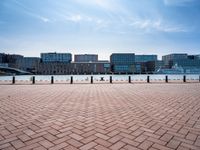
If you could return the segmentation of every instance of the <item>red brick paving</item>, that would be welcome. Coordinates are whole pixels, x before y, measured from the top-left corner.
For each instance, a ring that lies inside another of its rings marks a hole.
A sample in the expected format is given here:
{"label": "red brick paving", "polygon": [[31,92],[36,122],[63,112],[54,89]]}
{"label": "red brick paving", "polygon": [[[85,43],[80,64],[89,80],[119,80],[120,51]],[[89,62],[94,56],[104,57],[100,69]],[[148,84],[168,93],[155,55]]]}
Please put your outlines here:
{"label": "red brick paving", "polygon": [[174,149],[181,150],[200,150],[200,83],[184,84],[169,84],[90,84],[58,85],[0,85],[0,150],[7,150],[13,149],[26,150],[30,149],[39,150],[43,150],[48,149],[53,150],[57,150],[61,149],[66,150],[122,150],[159,150],[157,149],[168,150]]}

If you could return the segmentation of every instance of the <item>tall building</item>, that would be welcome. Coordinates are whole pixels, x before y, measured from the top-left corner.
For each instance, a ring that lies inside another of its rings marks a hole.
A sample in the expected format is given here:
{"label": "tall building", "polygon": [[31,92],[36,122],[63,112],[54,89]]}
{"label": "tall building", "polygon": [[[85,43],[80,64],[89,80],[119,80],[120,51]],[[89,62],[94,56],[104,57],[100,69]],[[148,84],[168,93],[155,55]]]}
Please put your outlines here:
{"label": "tall building", "polygon": [[135,55],[135,62],[141,63],[142,62],[155,61],[157,61],[157,55]]}
{"label": "tall building", "polygon": [[72,54],[70,53],[58,53],[54,52],[56,53],[41,53],[41,58],[42,62],[59,62],[70,63],[72,60]]}
{"label": "tall building", "polygon": [[98,60],[98,55],[96,54],[76,54],[74,57],[74,62],[97,62]]}
{"label": "tall building", "polygon": [[112,72],[117,73],[134,73],[135,67],[135,54],[133,53],[114,53],[110,56],[111,70]]}

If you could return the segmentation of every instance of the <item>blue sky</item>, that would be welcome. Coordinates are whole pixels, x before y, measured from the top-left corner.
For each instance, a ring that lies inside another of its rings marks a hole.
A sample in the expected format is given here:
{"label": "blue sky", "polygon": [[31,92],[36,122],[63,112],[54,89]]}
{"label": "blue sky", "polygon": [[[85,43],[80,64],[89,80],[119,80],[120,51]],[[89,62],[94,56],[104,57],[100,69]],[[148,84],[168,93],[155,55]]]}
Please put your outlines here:
{"label": "blue sky", "polygon": [[200,0],[0,0],[0,52],[22,54],[26,56],[39,56],[41,52],[71,52],[72,54],[83,53],[98,53],[100,59],[109,59],[110,54],[114,52],[133,52],[137,54],[158,54],[159,56],[170,53],[174,53],[185,52],[191,54],[200,54]]}

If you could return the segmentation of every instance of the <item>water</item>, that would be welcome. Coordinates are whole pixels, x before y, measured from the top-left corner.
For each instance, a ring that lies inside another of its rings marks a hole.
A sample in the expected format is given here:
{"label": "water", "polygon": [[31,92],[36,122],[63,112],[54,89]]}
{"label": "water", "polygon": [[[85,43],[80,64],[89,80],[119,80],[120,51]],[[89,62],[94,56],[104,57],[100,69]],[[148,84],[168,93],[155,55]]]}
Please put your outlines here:
{"label": "water", "polygon": [[[156,75],[53,75],[54,78],[54,83],[70,83],[71,77],[72,76],[73,76],[73,83],[90,83],[91,81],[91,76],[93,76],[93,82],[96,83],[109,83],[110,81],[110,76],[112,76],[112,82],[115,83],[127,83],[129,78],[129,76],[131,76],[131,81],[134,82],[147,82],[147,76],[150,76],[150,82],[165,82],[165,76],[167,75],[160,75],[156,74]],[[19,83],[26,84],[31,84],[33,76],[31,75],[22,75],[18,76],[15,76],[15,79],[16,83],[21,84]],[[52,75],[35,75],[35,82],[39,84],[49,84],[51,81],[51,77]],[[168,75],[168,78],[169,82],[183,82],[183,75]],[[12,76],[0,76],[0,84],[11,84],[12,82]],[[195,75],[191,74],[192,75],[186,75],[187,82],[198,82],[199,80],[199,75]]]}

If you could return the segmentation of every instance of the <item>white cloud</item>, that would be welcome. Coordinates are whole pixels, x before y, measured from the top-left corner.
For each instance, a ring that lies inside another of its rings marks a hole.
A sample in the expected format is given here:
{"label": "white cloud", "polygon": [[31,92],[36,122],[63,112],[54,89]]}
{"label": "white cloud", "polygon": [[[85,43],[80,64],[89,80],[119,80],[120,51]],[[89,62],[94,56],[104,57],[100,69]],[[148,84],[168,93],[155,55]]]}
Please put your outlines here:
{"label": "white cloud", "polygon": [[108,27],[109,22],[104,20],[105,19],[97,18],[99,17],[90,16],[82,14],[72,14],[64,16],[65,20],[70,21],[76,23],[82,23],[86,22],[84,23],[88,22],[92,25],[93,25],[95,30],[100,30],[100,29]]}
{"label": "white cloud", "polygon": [[50,22],[52,21],[48,18],[41,15],[39,15],[35,13],[28,11],[24,11],[26,14],[35,18],[36,18],[45,23]]}
{"label": "white cloud", "polygon": [[44,22],[50,22],[50,19],[42,16],[36,16]]}
{"label": "white cloud", "polygon": [[78,14],[73,14],[75,15],[66,16],[66,18],[65,16],[66,20],[74,22],[79,22],[84,18],[82,16]]}
{"label": "white cloud", "polygon": [[176,25],[168,24],[164,22],[163,22],[160,20],[155,20],[145,19],[143,20],[139,20],[133,21],[130,25],[134,27],[134,28],[141,29],[142,29],[148,32],[154,31],[167,32],[187,32],[187,29],[183,27],[180,25]]}
{"label": "white cloud", "polygon": [[94,18],[91,17],[86,15],[75,13],[74,14],[70,13],[71,14],[65,15],[63,16],[65,20],[70,21],[77,23],[84,22],[90,22],[94,21]]}

